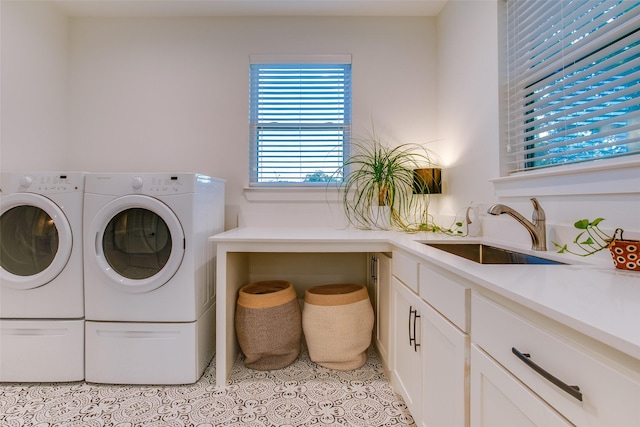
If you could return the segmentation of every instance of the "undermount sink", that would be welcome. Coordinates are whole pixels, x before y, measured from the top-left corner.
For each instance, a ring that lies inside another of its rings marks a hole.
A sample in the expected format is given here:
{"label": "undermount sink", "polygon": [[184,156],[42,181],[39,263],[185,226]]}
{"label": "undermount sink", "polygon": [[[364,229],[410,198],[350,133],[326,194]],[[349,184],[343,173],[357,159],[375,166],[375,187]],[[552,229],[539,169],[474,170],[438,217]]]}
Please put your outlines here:
{"label": "undermount sink", "polygon": [[422,242],[426,245],[467,259],[482,264],[536,264],[561,265],[565,263],[522,253],[478,243],[428,243]]}

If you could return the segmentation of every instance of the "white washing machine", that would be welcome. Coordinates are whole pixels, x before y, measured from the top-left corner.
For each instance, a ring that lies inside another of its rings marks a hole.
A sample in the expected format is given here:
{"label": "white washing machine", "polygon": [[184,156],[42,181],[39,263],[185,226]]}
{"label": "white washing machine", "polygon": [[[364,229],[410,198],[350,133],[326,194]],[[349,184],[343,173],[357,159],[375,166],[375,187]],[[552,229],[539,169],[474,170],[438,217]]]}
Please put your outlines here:
{"label": "white washing machine", "polygon": [[45,382],[76,381],[84,379],[84,315],[82,237],[82,221],[84,172],[16,172],[0,174],[0,381],[23,382]]}
{"label": "white washing machine", "polygon": [[130,384],[183,384],[197,382],[215,353],[215,253],[207,238],[224,230],[224,180],[191,173],[108,173],[104,174],[87,174],[85,181],[84,212],[84,259],[86,335],[85,340],[85,377],[88,382]]}

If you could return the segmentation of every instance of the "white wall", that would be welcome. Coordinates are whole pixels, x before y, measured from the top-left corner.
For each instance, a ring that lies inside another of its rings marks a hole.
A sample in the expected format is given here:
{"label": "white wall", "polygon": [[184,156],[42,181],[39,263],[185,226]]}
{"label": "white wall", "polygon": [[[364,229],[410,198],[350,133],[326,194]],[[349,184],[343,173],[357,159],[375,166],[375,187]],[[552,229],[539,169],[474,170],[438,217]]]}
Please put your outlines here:
{"label": "white wall", "polygon": [[[591,178],[561,175],[550,178],[551,187],[565,185],[569,190],[544,188],[525,182],[507,196],[498,197],[495,186],[489,180],[500,176],[499,70],[498,65],[498,0],[449,0],[437,18],[438,116],[440,141],[437,148],[444,162],[445,195],[440,196],[439,213],[446,215],[459,214],[471,201],[483,203],[485,209],[491,204],[498,202],[512,206],[526,217],[530,217],[532,208],[529,198],[536,197],[547,213],[548,247],[553,251],[552,240],[570,243],[577,234],[572,224],[581,218],[593,219],[600,217],[607,219],[601,225],[610,231],[620,226],[626,230],[625,237],[640,237],[640,187],[625,183],[623,191],[618,189],[621,182],[636,182],[640,176],[640,166],[607,172],[610,186]],[[511,243],[529,244],[531,240],[524,228],[505,215],[498,217],[483,215],[484,232]],[[597,182],[598,191],[592,190]]]}
{"label": "white wall", "polygon": [[248,183],[248,81],[249,55],[256,53],[351,53],[353,63],[353,129],[355,134],[364,133],[374,120],[376,128],[401,142],[419,142],[433,139],[435,135],[435,18],[240,18],[119,19],[115,18],[72,19],[70,29],[71,51],[71,108],[72,132],[69,154],[73,167],[91,171],[195,171],[227,179],[227,226],[233,226],[238,213],[243,224],[270,223],[310,225],[341,222],[342,216],[340,207],[330,207],[325,198],[317,202],[291,203],[248,202],[242,190]]}
{"label": "white wall", "polygon": [[488,180],[497,176],[499,172],[498,149],[498,78],[497,17],[496,1],[462,1],[450,0],[437,18],[438,115],[439,131],[439,140],[436,148],[442,159],[443,167],[444,196],[440,196],[440,211],[444,214],[455,214],[473,201],[487,203],[493,199],[493,188]]}
{"label": "white wall", "polygon": [[66,16],[47,3],[4,1],[0,2],[1,23],[0,28],[1,75],[0,156],[0,170],[44,170],[65,169],[71,166],[67,163],[68,145],[68,25]]}
{"label": "white wall", "polygon": [[[427,145],[439,154],[444,165],[445,194],[433,197],[431,212],[450,216],[460,213],[471,202],[504,202],[529,217],[531,210],[529,196],[537,196],[547,213],[551,239],[558,229],[582,218],[604,217],[606,228],[622,227],[629,231],[640,232],[637,214],[640,204],[640,188],[609,194],[605,189],[591,195],[588,181],[578,193],[548,195],[529,188],[499,199],[489,179],[499,177],[498,62],[497,0],[450,0],[437,18],[183,18],[179,19],[67,18],[46,2],[2,1],[0,11],[2,22],[2,92],[0,169],[72,169],[92,171],[198,171],[227,179],[227,227],[234,226],[239,216],[242,224],[278,224],[295,225],[342,224],[341,207],[319,196],[312,202],[305,193],[289,195],[290,202],[248,202],[242,189],[248,182],[248,147],[247,104],[248,56],[252,53],[353,53],[355,134],[365,132],[373,119],[376,126],[401,142],[438,141]],[[485,230],[526,243],[528,236],[513,219],[484,216]],[[558,185],[570,179],[558,176]]]}

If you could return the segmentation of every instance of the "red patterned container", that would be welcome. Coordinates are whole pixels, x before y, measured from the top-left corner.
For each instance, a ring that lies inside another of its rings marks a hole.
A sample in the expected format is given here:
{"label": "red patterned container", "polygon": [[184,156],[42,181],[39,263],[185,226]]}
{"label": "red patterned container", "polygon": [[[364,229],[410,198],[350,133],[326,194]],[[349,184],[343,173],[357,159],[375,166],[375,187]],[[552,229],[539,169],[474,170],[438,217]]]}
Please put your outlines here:
{"label": "red patterned container", "polygon": [[[634,271],[640,271],[640,240],[623,240],[622,235],[623,229],[616,229],[613,239],[609,245],[609,249],[612,255],[614,263],[616,268]],[[618,239],[618,233],[620,237]]]}

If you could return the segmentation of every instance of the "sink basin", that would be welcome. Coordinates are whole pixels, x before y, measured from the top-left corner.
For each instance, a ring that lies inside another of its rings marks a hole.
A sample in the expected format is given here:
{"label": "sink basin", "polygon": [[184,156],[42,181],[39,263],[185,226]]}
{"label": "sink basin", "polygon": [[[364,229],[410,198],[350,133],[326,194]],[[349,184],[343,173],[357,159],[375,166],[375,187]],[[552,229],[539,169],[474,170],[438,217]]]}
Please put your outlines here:
{"label": "sink basin", "polygon": [[467,259],[482,264],[535,264],[562,265],[564,263],[531,255],[478,243],[423,243],[426,245]]}

